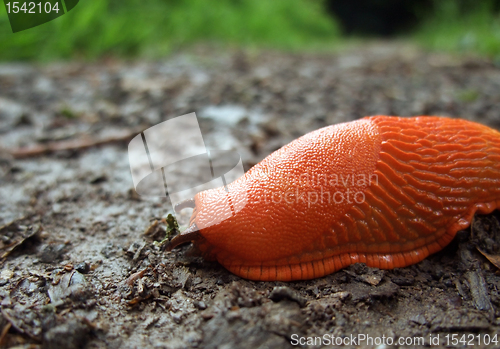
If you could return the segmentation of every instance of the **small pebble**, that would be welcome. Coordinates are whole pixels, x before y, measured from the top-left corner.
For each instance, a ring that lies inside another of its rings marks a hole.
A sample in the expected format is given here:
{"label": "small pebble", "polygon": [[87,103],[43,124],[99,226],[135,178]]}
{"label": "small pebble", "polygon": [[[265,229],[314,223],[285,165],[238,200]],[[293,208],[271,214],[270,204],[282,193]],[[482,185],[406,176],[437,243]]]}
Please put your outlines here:
{"label": "small pebble", "polygon": [[83,274],[85,274],[89,272],[90,268],[89,264],[86,262],[82,262],[75,265],[75,269],[79,272]]}
{"label": "small pebble", "polygon": [[269,296],[270,299],[276,302],[277,302],[283,299],[288,299],[294,301],[298,303],[300,307],[304,307],[307,303],[307,299],[299,294],[298,292],[294,290],[287,286],[283,286],[279,287],[274,287]]}

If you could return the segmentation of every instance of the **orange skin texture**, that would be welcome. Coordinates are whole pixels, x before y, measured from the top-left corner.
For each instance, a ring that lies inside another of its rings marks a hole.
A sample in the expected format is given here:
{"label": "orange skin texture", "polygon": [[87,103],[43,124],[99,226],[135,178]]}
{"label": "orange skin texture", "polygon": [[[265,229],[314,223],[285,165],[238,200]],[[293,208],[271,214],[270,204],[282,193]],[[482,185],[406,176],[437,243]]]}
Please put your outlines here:
{"label": "orange skin texture", "polygon": [[[284,146],[253,167],[242,177],[228,185],[229,193],[222,187],[201,192],[194,197],[196,207],[190,220],[200,228],[193,240],[194,247],[207,259],[216,260],[231,272],[243,278],[266,281],[277,280],[287,281],[318,278],[357,262],[376,268],[389,269],[411,265],[444,248],[454,237],[458,231],[468,227],[475,213],[488,214],[500,205],[500,133],[483,125],[460,119],[424,116],[408,118],[381,116],[375,116],[326,127],[309,133]],[[212,224],[214,213],[223,210],[221,202],[230,202],[232,208],[238,205],[239,194],[246,196],[246,203],[228,219]]]}

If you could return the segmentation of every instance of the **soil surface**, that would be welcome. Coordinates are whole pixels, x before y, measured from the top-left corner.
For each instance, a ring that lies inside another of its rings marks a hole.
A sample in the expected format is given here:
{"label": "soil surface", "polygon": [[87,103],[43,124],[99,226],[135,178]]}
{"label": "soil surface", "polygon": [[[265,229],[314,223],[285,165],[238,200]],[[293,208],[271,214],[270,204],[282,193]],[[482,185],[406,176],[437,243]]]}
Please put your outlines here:
{"label": "soil surface", "polygon": [[[487,60],[426,53],[407,45],[378,43],[333,54],[295,54],[271,52],[219,52],[201,47],[154,62],[126,62],[109,60],[96,63],[62,63],[46,65],[0,64],[0,261],[0,346],[55,348],[285,348],[294,346],[317,348],[342,340],[346,347],[417,347],[463,347],[474,342],[475,347],[500,347],[500,275],[484,254],[494,261],[499,250],[497,213],[475,218],[472,228],[460,233],[448,247],[414,266],[392,270],[379,270],[357,264],[322,278],[297,282],[251,282],[235,276],[216,263],[185,255],[186,246],[166,253],[155,242],[165,238],[166,218],[173,210],[168,198],[144,199],[138,196],[133,187],[127,152],[128,141],[140,131],[173,117],[196,111],[207,147],[236,150],[241,156],[246,170],[289,141],[314,129],[371,115],[443,115],[466,118],[500,129],[500,67]],[[188,222],[189,214],[178,215],[182,230]]]}

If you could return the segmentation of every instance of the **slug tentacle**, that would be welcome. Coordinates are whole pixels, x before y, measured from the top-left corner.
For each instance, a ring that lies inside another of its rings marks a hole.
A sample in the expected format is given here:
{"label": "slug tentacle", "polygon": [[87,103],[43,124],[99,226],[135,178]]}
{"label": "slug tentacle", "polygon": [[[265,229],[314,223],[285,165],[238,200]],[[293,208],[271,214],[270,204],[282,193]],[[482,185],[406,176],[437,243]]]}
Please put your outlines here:
{"label": "slug tentacle", "polygon": [[216,256],[213,253],[213,246],[208,243],[196,225],[196,223],[192,223],[187,229],[180,233],[176,236],[166,245],[165,250],[170,251],[176,247],[183,244],[188,243],[193,243],[186,253],[187,256],[200,256],[206,259],[211,261],[216,260]]}
{"label": "slug tentacle", "polygon": [[203,239],[203,237],[197,227],[195,223],[193,223],[185,230],[177,235],[167,244],[165,248],[167,251],[171,251],[174,248],[182,244],[190,242],[196,242],[199,240]]}

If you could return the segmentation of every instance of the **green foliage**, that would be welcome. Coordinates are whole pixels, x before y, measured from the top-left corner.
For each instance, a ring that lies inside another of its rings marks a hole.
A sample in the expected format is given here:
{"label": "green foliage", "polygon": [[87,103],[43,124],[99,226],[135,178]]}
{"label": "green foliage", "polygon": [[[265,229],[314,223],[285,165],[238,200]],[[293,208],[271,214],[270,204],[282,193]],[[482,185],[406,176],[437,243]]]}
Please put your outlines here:
{"label": "green foliage", "polygon": [[458,90],[457,96],[459,100],[463,102],[470,103],[476,101],[480,96],[480,92],[475,89],[467,89],[459,91]]}
{"label": "green foliage", "polygon": [[415,34],[416,39],[426,46],[432,49],[463,52],[474,52],[480,55],[495,56],[500,58],[500,14],[494,10],[494,0],[469,1],[449,0],[434,0],[434,14],[424,20],[423,24]]}
{"label": "green foliage", "polygon": [[63,16],[43,25],[13,34],[10,29],[4,6],[0,6],[0,60],[36,59],[41,60],[79,58],[91,59],[107,55],[123,57],[145,56],[158,57],[167,53],[176,48],[202,41],[208,41],[225,44],[236,44],[249,46],[268,46],[277,48],[294,49],[316,44],[334,41],[338,36],[338,29],[334,22],[323,10],[321,0],[219,0],[215,1],[199,0],[99,0],[93,1],[81,0],[75,8]]}
{"label": "green foliage", "polygon": [[[105,56],[125,58],[141,57],[158,58],[178,48],[201,42],[209,42],[221,45],[284,49],[294,49],[315,48],[328,49],[342,43],[336,22],[326,13],[323,0],[151,0],[147,1],[133,0],[81,0],[75,8],[65,15],[43,25],[13,34],[10,29],[5,7],[0,4],[0,60],[19,60],[94,59]],[[494,8],[494,0],[433,0],[434,11],[421,11],[422,23],[412,36],[415,40],[432,49],[459,52],[469,52],[500,58],[500,14]]]}

